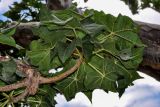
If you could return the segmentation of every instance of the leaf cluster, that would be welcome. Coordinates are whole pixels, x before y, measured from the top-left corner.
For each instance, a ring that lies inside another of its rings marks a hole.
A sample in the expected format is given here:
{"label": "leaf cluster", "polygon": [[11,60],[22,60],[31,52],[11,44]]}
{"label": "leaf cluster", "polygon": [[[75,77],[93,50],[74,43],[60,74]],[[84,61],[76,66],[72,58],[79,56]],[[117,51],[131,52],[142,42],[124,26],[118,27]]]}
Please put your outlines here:
{"label": "leaf cluster", "polygon": [[[137,28],[133,22],[129,17],[120,15],[117,17],[107,14],[93,10],[87,10],[82,14],[76,13],[76,7],[68,8],[70,9],[55,11],[50,11],[43,7],[40,12],[40,26],[33,29],[34,34],[39,36],[39,39],[31,42],[30,49],[26,51],[26,57],[29,63],[33,65],[42,75],[47,76],[55,76],[61,74],[74,65],[77,58],[83,57],[83,61],[80,67],[76,72],[64,79],[60,81],[53,84],[47,85],[42,85],[39,89],[40,91],[35,95],[37,96],[27,98],[26,102],[32,105],[45,106],[49,107],[54,106],[53,98],[56,93],[59,92],[64,94],[68,100],[74,97],[77,92],[83,92],[87,95],[97,88],[102,89],[106,91],[119,92],[120,96],[128,86],[133,84],[132,83],[135,79],[139,79],[140,77],[136,71],[142,59],[143,52],[144,46],[141,42],[137,34]],[[63,70],[54,74],[51,74],[48,72],[51,68],[56,70],[59,68],[63,68]],[[0,72],[3,73],[4,66],[2,66]],[[12,45],[7,42],[4,42],[8,45]],[[4,41],[0,41],[1,43]]]}

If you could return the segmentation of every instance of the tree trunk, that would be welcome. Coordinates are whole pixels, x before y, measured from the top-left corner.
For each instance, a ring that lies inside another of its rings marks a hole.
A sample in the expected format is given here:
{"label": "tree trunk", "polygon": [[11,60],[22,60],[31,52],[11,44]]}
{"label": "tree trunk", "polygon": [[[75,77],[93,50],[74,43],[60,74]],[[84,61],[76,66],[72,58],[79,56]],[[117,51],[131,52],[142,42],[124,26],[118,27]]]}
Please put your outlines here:
{"label": "tree trunk", "polygon": [[145,47],[143,58],[144,57],[143,61],[139,68],[139,72],[140,71],[155,78],[156,80],[160,81],[160,25],[151,24],[142,22],[135,21],[135,23],[139,25],[140,27],[140,29],[139,34],[141,39],[143,43],[147,45],[146,49]]}

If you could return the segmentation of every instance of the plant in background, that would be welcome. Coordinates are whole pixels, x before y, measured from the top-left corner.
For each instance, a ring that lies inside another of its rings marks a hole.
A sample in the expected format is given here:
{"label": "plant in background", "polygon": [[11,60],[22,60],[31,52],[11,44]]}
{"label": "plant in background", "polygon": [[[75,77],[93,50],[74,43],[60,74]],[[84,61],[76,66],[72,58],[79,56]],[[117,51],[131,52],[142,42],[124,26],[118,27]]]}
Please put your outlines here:
{"label": "plant in background", "polygon": [[[65,10],[51,11],[48,10],[44,7],[41,8],[39,16],[40,22],[19,23],[9,28],[1,27],[0,38],[0,43],[17,48],[18,55],[25,57],[20,60],[12,55],[8,57],[2,56],[0,58],[0,89],[1,95],[0,106],[4,106],[10,104],[18,106],[22,102],[34,107],[36,105],[42,107],[50,107],[55,105],[54,98],[56,93],[63,93],[68,100],[74,97],[77,92],[83,92],[90,98],[93,90],[98,88],[106,91],[119,92],[120,97],[126,88],[135,80],[140,78],[137,72],[137,68],[142,60],[144,46],[141,42],[137,34],[137,28],[133,21],[129,17],[120,15],[117,17],[93,10],[87,10],[82,14],[77,13],[75,7],[73,6]],[[19,26],[31,26],[33,32],[37,37],[37,39],[32,41],[29,48],[22,48],[16,43],[12,36],[15,32],[15,28]],[[47,72],[51,69],[57,69],[59,68],[63,68],[63,70],[54,74]],[[0,51],[5,55],[7,55],[5,49]]]}
{"label": "plant in background", "polygon": [[157,11],[158,12],[160,12],[160,5],[159,7],[160,3],[160,0],[120,0],[122,1],[126,2],[124,3],[128,5],[133,14],[139,13],[138,12],[139,9],[144,9],[148,7],[153,9]]}

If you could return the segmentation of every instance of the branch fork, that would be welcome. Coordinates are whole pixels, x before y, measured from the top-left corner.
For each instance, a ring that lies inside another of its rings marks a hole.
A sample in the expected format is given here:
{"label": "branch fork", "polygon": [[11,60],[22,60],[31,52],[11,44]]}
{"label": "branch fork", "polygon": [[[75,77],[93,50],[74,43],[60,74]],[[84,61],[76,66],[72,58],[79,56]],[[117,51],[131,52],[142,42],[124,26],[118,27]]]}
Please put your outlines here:
{"label": "branch fork", "polygon": [[[65,72],[57,76],[53,77],[49,77],[49,78],[41,76],[40,73],[30,66],[21,62],[22,61],[16,61],[17,65],[17,69],[22,72],[25,76],[26,77],[22,80],[16,83],[8,85],[1,87],[0,88],[0,92],[5,92],[10,91],[21,88],[26,87],[23,93],[15,97],[13,97],[11,98],[11,102],[15,103],[21,100],[22,99],[23,99],[27,96],[31,95],[35,95],[37,92],[40,84],[45,84],[54,83],[63,79],[67,77],[71,74],[75,72],[80,66],[82,62],[82,59],[80,58],[76,61],[75,65]],[[6,58],[1,56],[0,59],[0,61],[9,61]],[[2,59],[4,60],[1,60]]]}

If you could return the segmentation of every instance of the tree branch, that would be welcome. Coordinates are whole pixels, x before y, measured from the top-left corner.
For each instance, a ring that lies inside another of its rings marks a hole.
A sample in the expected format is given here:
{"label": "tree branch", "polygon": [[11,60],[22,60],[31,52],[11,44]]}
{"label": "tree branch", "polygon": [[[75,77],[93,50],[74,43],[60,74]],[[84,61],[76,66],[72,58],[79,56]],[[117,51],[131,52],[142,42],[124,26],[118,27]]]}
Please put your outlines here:
{"label": "tree branch", "polygon": [[[44,84],[53,83],[61,80],[67,77],[71,74],[75,72],[80,66],[82,62],[82,58],[80,58],[77,60],[75,65],[65,72],[57,76],[48,78],[46,77],[41,76],[40,73],[30,66],[25,64],[20,61],[16,61],[17,65],[17,69],[23,73],[24,75],[25,73],[26,78],[25,78],[21,81],[16,83],[5,86],[0,87],[0,92],[5,92],[14,90],[19,88],[26,87],[25,91],[21,94],[15,97],[12,97],[11,100],[14,104],[15,103],[24,98],[28,95],[34,95],[36,94],[40,84]],[[8,61],[10,60],[5,58],[7,57],[2,57],[1,55],[0,60],[1,61]]]}
{"label": "tree branch", "polygon": [[40,26],[40,22],[34,22],[20,23],[15,21],[13,22],[8,24],[5,26],[9,29],[10,28],[16,27],[16,26],[20,28],[28,28],[39,27]]}
{"label": "tree branch", "polygon": [[13,90],[27,86],[26,85],[26,80],[24,78],[24,80],[16,83],[4,86],[0,87],[0,92],[5,92]]}

